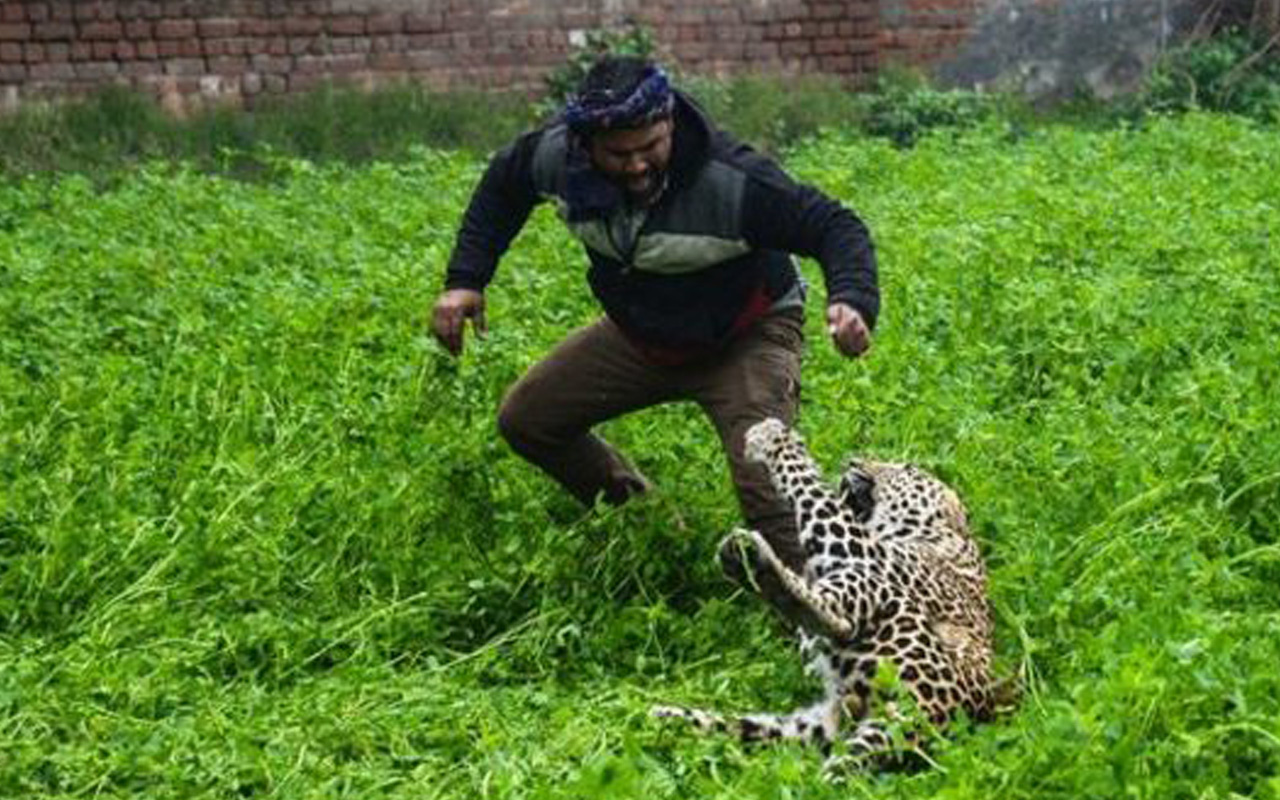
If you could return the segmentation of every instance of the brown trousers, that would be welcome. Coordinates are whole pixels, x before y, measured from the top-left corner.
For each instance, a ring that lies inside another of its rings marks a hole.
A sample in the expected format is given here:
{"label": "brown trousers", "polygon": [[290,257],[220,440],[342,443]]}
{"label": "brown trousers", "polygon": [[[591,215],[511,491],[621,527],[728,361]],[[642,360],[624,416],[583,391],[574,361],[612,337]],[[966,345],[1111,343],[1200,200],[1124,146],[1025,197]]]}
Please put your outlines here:
{"label": "brown trousers", "polygon": [[498,422],[501,433],[517,453],[544,471],[586,505],[600,498],[615,505],[646,489],[645,479],[613,448],[590,431],[595,425],[626,413],[667,402],[690,400],[697,402],[710,419],[721,439],[747,525],[761,532],[783,560],[797,570],[804,564],[791,508],[776,495],[764,468],[743,459],[744,434],[752,424],[771,416],[792,424],[798,404],[801,353],[803,348],[802,310],[790,309],[768,315],[738,337],[725,350],[705,360],[682,366],[659,366],[646,359],[607,317],[574,332],[512,387],[501,405]]}

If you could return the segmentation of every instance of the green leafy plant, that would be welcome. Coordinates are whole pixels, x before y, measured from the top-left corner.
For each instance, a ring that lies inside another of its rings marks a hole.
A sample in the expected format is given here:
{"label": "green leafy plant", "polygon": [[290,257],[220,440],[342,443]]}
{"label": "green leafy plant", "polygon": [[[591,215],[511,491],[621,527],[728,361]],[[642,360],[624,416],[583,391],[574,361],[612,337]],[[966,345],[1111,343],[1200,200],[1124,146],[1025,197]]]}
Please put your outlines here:
{"label": "green leafy plant", "polygon": [[861,127],[867,134],[886,138],[903,147],[911,146],[930,131],[941,129],[959,130],[974,127],[997,116],[1004,99],[998,96],[971,91],[935,89],[919,76],[906,71],[888,71],[878,82],[876,90],[859,96],[858,103],[861,114]]}
{"label": "green leafy plant", "polygon": [[453,360],[423,330],[459,219],[486,159],[476,154],[415,146],[403,160],[354,164],[273,154],[270,182],[233,180],[182,163],[151,161],[104,184],[71,172],[0,180],[0,797],[341,797],[946,798],[1275,797],[1280,769],[1280,595],[1280,425],[1274,402],[1280,379],[1280,214],[1280,142],[1274,131],[1234,116],[1192,112],[1101,131],[1051,125],[1015,141],[991,126],[919,138],[911,149],[835,127],[787,149],[788,168],[856,209],[872,229],[882,267],[884,309],[869,359],[846,362],[825,341],[819,270],[802,264],[812,290],[800,429],[829,475],[851,454],[924,463],[959,489],[990,567],[1000,672],[1018,675],[1022,702],[997,722],[957,726],[925,748],[935,765],[917,773],[851,774],[827,783],[821,753],[801,747],[756,748],[667,730],[646,717],[655,701],[745,711],[805,706],[820,689],[803,671],[787,631],[718,573],[714,547],[739,517],[718,443],[696,407],[657,407],[602,427],[659,487],[636,505],[583,511],[500,442],[493,417],[506,387],[571,329],[599,314],[581,280],[576,246],[550,208],[535,214],[488,292],[490,335]]}
{"label": "green leafy plant", "polygon": [[1238,30],[1228,30],[1203,40],[1195,41],[1170,53],[1161,60],[1149,76],[1143,99],[1148,108],[1161,112],[1200,109],[1241,114],[1262,121],[1280,121],[1280,55],[1274,40],[1268,41],[1257,35]]}

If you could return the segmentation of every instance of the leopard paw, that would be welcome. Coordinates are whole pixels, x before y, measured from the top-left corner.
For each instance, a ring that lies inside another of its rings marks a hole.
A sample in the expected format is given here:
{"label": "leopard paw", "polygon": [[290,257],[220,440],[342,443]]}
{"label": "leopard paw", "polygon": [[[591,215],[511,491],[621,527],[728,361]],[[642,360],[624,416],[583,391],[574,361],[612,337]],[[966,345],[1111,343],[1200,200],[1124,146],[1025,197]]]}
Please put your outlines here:
{"label": "leopard paw", "polygon": [[776,418],[767,418],[755,424],[746,431],[744,443],[744,452],[747,459],[754,462],[763,462],[767,460],[770,454],[784,438],[789,430],[785,423]]}

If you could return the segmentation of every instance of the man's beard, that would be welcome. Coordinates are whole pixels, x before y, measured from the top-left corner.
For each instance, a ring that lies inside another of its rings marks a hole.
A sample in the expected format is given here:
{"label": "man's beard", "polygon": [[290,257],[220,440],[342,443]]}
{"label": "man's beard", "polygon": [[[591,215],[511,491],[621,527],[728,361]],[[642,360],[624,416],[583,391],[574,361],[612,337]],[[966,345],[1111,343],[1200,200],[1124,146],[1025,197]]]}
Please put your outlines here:
{"label": "man's beard", "polygon": [[622,187],[629,203],[634,206],[646,207],[654,204],[666,188],[667,182],[667,174],[666,170],[651,169],[644,175],[645,181],[642,188],[637,190],[632,187],[631,181],[627,180],[621,181]]}

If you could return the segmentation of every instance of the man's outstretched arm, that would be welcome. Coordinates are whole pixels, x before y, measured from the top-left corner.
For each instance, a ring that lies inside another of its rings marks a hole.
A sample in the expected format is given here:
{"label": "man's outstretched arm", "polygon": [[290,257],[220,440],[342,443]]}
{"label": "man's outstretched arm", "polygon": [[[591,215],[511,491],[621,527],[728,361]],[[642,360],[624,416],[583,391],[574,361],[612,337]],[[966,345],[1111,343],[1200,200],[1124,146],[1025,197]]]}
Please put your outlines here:
{"label": "man's outstretched arm", "polygon": [[478,335],[486,331],[483,292],[493,277],[500,259],[522,228],[539,199],[532,181],[531,162],[541,134],[535,132],[524,136],[492,158],[464,213],[445,277],[445,288],[433,307],[431,325],[433,334],[450,353],[457,355],[463,350],[465,322],[470,319]]}

